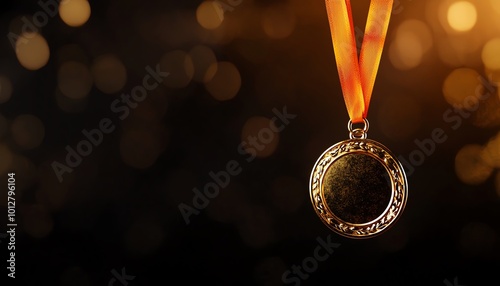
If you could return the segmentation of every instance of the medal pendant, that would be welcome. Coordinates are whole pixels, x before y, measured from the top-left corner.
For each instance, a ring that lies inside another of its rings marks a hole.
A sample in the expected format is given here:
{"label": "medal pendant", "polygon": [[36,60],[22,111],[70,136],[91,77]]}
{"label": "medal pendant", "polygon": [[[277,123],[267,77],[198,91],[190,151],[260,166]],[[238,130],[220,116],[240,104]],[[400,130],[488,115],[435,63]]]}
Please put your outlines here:
{"label": "medal pendant", "polygon": [[310,196],[314,209],[321,220],[333,231],[340,235],[351,238],[369,238],[382,233],[394,224],[401,215],[405,207],[408,195],[408,188],[406,175],[401,164],[387,147],[378,142],[366,138],[369,125],[365,118],[363,128],[354,129],[350,120],[348,126],[350,133],[350,139],[337,143],[326,150],[319,158],[314,166],[310,180]]}

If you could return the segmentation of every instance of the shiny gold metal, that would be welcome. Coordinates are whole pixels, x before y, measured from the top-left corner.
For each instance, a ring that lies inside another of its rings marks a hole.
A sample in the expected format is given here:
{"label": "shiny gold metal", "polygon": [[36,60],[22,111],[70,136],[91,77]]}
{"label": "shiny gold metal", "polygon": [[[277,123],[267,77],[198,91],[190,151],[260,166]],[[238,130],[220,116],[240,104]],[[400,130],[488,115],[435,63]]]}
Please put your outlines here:
{"label": "shiny gold metal", "polygon": [[310,183],[310,196],[314,209],[322,221],[333,231],[343,236],[351,238],[369,238],[380,234],[394,224],[401,215],[405,207],[408,195],[408,186],[405,172],[401,164],[391,152],[383,145],[373,140],[365,139],[368,128],[368,123],[366,120],[364,128],[353,129],[349,122],[349,130],[351,134],[351,139],[340,142],[327,149],[318,159],[311,174]]}

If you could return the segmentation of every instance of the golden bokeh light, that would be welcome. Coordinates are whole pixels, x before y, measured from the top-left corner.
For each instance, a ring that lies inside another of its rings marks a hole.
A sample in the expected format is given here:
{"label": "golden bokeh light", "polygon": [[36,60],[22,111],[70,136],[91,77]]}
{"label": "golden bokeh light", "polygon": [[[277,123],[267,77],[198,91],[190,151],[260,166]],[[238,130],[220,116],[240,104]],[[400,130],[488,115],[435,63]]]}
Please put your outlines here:
{"label": "golden bokeh light", "polygon": [[190,56],[185,52],[181,50],[174,50],[163,55],[160,61],[160,66],[162,71],[169,73],[169,76],[164,79],[163,84],[168,87],[173,88],[181,88],[185,87],[190,83],[193,78],[194,74],[194,67],[193,62]]}
{"label": "golden bokeh light", "polygon": [[0,76],[0,104],[3,103],[7,102],[11,97],[13,89],[11,81],[7,77],[3,76]]}
{"label": "golden bokeh light", "polygon": [[424,22],[417,20],[407,20],[398,27],[395,38],[392,42],[389,48],[389,57],[393,65],[400,70],[406,70],[414,68],[421,64],[424,53],[428,51],[432,47],[433,43],[432,35],[429,28]]}
{"label": "golden bokeh light", "polygon": [[224,12],[218,4],[214,1],[203,1],[198,7],[196,11],[196,17],[198,22],[203,28],[211,30],[218,28],[222,23],[224,19]]}
{"label": "golden bokeh light", "polygon": [[467,184],[474,185],[480,184],[487,180],[491,175],[494,169],[482,160],[483,147],[479,145],[466,145],[458,152],[455,158],[455,170],[458,177],[461,181]]}
{"label": "golden bokeh light", "polygon": [[253,156],[263,158],[271,156],[277,149],[279,142],[279,134],[275,125],[271,120],[265,117],[257,116],[248,119],[244,124],[241,135],[242,145],[245,151]]}
{"label": "golden bokeh light", "polygon": [[43,67],[48,63],[50,56],[50,50],[47,42],[44,37],[37,33],[23,33],[16,42],[16,55],[18,60],[23,67],[29,70],[37,70]]}
{"label": "golden bokeh light", "polygon": [[421,64],[423,56],[424,50],[422,44],[419,40],[414,34],[410,33],[405,33],[398,36],[395,41],[392,42],[389,48],[389,55],[392,65],[398,69],[402,70],[406,70],[414,68]]}
{"label": "golden bokeh light", "polygon": [[58,74],[58,86],[60,91],[66,96],[72,99],[81,99],[86,97],[89,93],[92,88],[93,79],[91,74],[87,66],[79,62],[73,61],[69,61],[62,64],[59,69]]}
{"label": "golden bokeh light", "polygon": [[425,22],[419,20],[412,19],[404,21],[397,29],[396,35],[410,33],[414,34],[418,39],[421,44],[424,51],[425,52],[429,51],[432,47],[434,43],[432,33],[429,27]]}
{"label": "golden bokeh light", "polygon": [[478,72],[469,68],[459,68],[452,71],[445,80],[443,86],[443,93],[446,100],[450,105],[460,108],[467,108],[477,104],[479,100],[477,94],[481,94],[484,88]]}
{"label": "golden bokeh light", "polygon": [[496,71],[496,70],[500,70],[500,38],[494,38],[487,42],[483,48],[482,53],[482,60],[486,68],[489,69]]}
{"label": "golden bokeh light", "polygon": [[488,141],[481,154],[481,159],[488,165],[493,168],[500,168],[500,133],[499,133]]}
{"label": "golden bokeh light", "polygon": [[59,12],[60,16],[64,23],[65,23],[69,26],[74,27],[78,27],[83,25],[87,22],[90,17],[91,13],[91,8],[89,2],[86,0],[66,0],[60,2],[59,8]]}
{"label": "golden bokeh light", "polygon": [[267,36],[274,39],[282,39],[287,37],[291,35],[295,28],[296,22],[296,17],[291,9],[284,5],[276,5],[269,7],[263,11],[261,19],[261,24],[263,29]]}
{"label": "golden bokeh light", "polygon": [[91,70],[94,80],[95,85],[98,89],[104,93],[109,94],[117,93],[119,91],[123,88],[126,82],[127,78],[127,73],[126,69],[124,65],[118,57],[112,54],[108,54],[106,55],[102,55],[95,59],[92,65]]}
{"label": "golden bokeh light", "polygon": [[220,62],[212,64],[207,72],[212,73],[214,69],[216,71],[213,77],[209,82],[205,83],[205,86],[208,92],[216,99],[220,101],[230,100],[236,96],[240,90],[242,81],[240,73],[236,66],[230,62]]}
{"label": "golden bokeh light", "polygon": [[[202,83],[206,83],[210,81],[214,76],[217,70],[217,59],[212,49],[203,45],[199,45],[194,47],[190,50],[189,55],[193,62],[194,69],[194,73],[193,80]],[[210,70],[210,67],[215,64],[215,69],[213,66]]]}
{"label": "golden bokeh light", "polygon": [[477,19],[477,11],[475,6],[471,2],[465,1],[457,1],[449,6],[447,13],[447,20],[450,27],[456,31],[461,32],[465,32],[470,30],[476,25]]}
{"label": "golden bokeh light", "polygon": [[13,121],[11,127],[12,136],[14,140],[18,146],[24,149],[33,149],[37,147],[42,143],[45,136],[45,128],[42,122],[35,116],[26,114],[16,117]]}

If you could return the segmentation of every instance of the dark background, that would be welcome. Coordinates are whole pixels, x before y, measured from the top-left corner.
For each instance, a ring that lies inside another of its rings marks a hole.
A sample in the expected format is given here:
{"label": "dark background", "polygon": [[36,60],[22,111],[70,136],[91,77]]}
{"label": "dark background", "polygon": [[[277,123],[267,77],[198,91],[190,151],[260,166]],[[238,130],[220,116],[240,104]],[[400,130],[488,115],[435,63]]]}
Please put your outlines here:
{"label": "dark background", "polygon": [[[456,68],[468,68],[487,78],[492,71],[486,71],[481,56],[482,45],[499,34],[498,16],[488,1],[472,1],[477,7],[478,21],[474,29],[464,34],[451,33],[440,25],[438,5],[448,5],[454,1],[398,1],[398,11],[393,14],[370,108],[370,138],[383,143],[397,155],[406,158],[418,148],[414,141],[428,139],[435,128],[441,128],[448,137],[409,176],[409,200],[400,221],[382,236],[365,240],[348,240],[329,231],[316,216],[309,199],[309,175],[316,160],[327,147],[348,138],[346,109],[342,98],[323,1],[267,1],[245,0],[225,13],[224,22],[215,31],[202,28],[195,15],[201,1],[90,1],[92,15],[82,27],[70,27],[56,15],[40,31],[51,51],[49,62],[36,71],[23,68],[6,36],[0,42],[0,75],[9,79],[13,89],[9,100],[0,105],[0,120],[2,180],[6,181],[6,172],[16,172],[17,185],[16,282],[25,285],[108,285],[114,270],[136,276],[128,285],[282,285],[281,274],[312,255],[321,237],[341,244],[301,285],[453,285],[456,276],[459,285],[499,285],[500,253],[500,182],[498,168],[500,144],[488,143],[499,132],[499,98],[497,91],[455,129],[442,115],[452,108],[443,91],[443,82]],[[65,101],[72,109],[61,109],[58,71],[68,57],[90,68],[97,57],[112,53],[126,67],[127,81],[120,90],[107,95],[94,85],[83,99]],[[390,56],[390,45],[395,41],[398,28],[408,20],[417,20],[428,26],[430,46],[415,66],[398,66]],[[117,128],[59,183],[50,165],[56,160],[64,164],[67,146],[75,147],[84,138],[81,131],[96,128],[102,118],[110,118]],[[242,170],[210,203],[186,224],[178,207],[182,203],[192,206],[193,188],[201,189],[212,180],[208,173],[223,171],[230,160],[239,162]],[[112,101],[141,83],[147,66],[155,67],[158,62],[171,75],[122,121],[110,108]],[[273,109],[285,108],[296,116],[252,162],[245,162],[249,155],[238,152],[238,145],[250,135],[256,134],[273,115]],[[216,75],[217,84],[199,82],[208,67],[192,56],[192,49],[200,44],[210,49],[218,62],[229,62],[236,68]],[[14,18],[41,10],[35,1],[3,1],[0,30],[7,36]],[[44,127],[25,127],[19,132],[29,139],[42,132],[41,144],[25,149],[16,136],[15,118],[23,114],[35,115]],[[369,1],[352,1],[356,26],[363,28]],[[463,148],[469,146],[491,146],[484,156]],[[222,101],[220,96],[236,85],[235,96]],[[1,203],[2,214],[6,214],[6,190]],[[74,45],[69,56],[62,51],[68,45]],[[5,250],[7,241],[2,239],[0,246]]]}

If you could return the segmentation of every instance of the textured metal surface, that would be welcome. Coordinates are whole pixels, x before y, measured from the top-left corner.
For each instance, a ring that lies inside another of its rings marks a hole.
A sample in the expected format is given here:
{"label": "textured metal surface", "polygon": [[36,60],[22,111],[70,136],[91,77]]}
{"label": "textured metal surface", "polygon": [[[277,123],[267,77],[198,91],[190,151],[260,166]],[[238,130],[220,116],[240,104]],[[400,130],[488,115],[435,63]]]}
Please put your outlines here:
{"label": "textured metal surface", "polygon": [[326,203],[330,210],[339,218],[347,222],[359,224],[369,222],[376,219],[379,215],[383,213],[389,204],[392,191],[392,185],[388,173],[383,164],[373,157],[364,153],[350,153],[338,158],[335,162],[333,162],[325,173],[323,183],[323,192]]}
{"label": "textured metal surface", "polygon": [[400,216],[405,207],[408,194],[406,176],[402,166],[388,149],[383,145],[375,141],[366,139],[350,139],[336,144],[332,146],[322,154],[316,163],[311,174],[310,187],[310,194],[313,207],[320,218],[330,229],[343,236],[354,238],[365,238],[377,235],[390,227]]}

